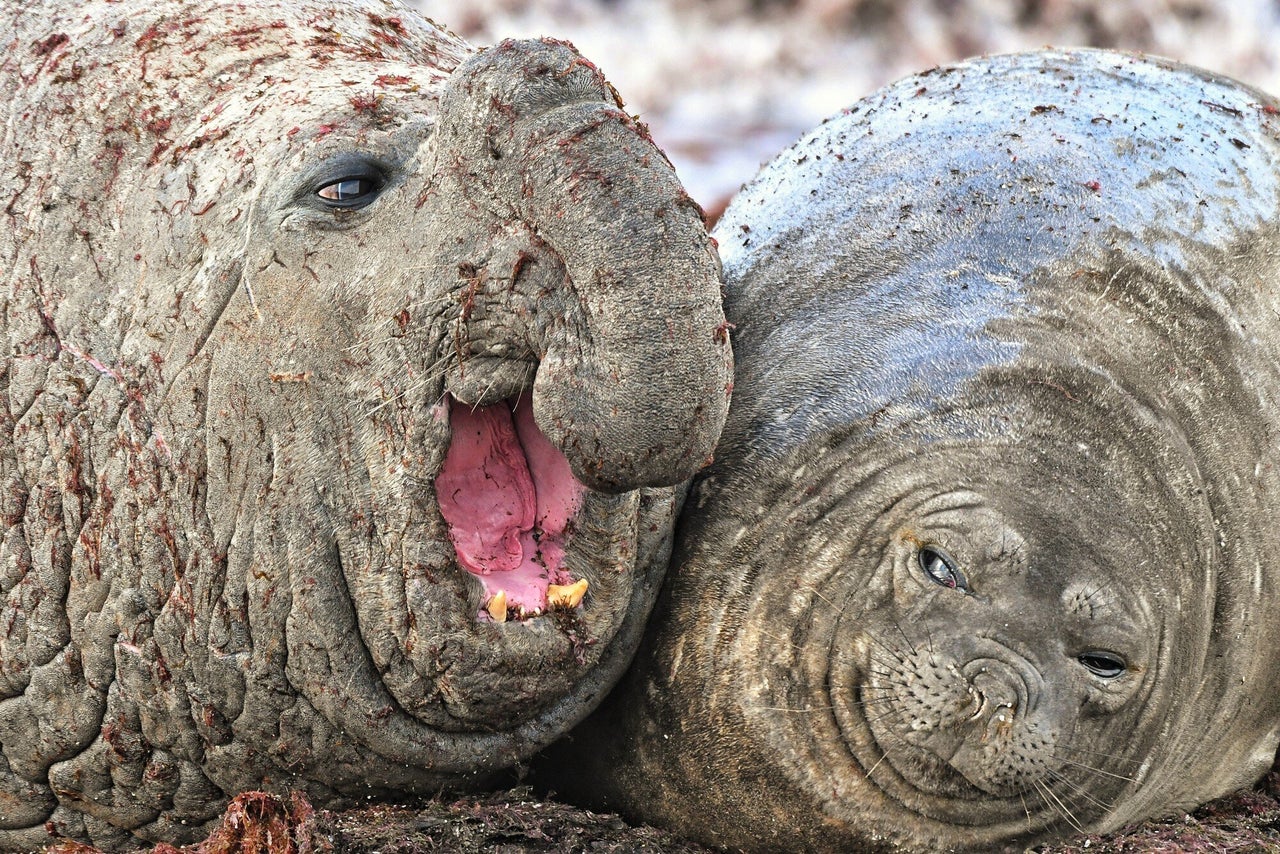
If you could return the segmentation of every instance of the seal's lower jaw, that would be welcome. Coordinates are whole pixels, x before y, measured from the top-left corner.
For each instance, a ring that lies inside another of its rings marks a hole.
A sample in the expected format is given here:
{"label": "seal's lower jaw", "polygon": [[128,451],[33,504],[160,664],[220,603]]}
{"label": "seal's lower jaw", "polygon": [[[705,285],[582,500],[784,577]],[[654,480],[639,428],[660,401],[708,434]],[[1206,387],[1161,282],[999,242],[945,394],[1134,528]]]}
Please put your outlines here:
{"label": "seal's lower jaw", "polygon": [[564,565],[567,547],[587,489],[575,479],[565,456],[547,440],[534,422],[529,394],[488,406],[468,406],[449,398],[451,442],[436,482],[437,497],[460,566],[478,578],[484,586],[483,607],[476,619],[504,622],[511,618],[522,621],[554,609],[575,609],[581,605],[588,587],[587,578],[574,578]]}
{"label": "seal's lower jaw", "polygon": [[1033,788],[1038,777],[1024,777],[1017,783],[992,779],[987,765],[1000,767],[1001,759],[994,750],[986,750],[987,743],[964,741],[950,757],[939,756],[932,749],[899,744],[889,755],[890,761],[901,776],[918,792],[928,797],[965,801],[985,800],[989,798],[1017,798],[1019,794]]}
{"label": "seal's lower jaw", "polygon": [[915,790],[933,797],[970,800],[987,797],[1014,798],[1053,775],[1053,745],[1034,730],[1015,729],[1014,715],[1003,709],[987,716],[976,715],[964,720],[943,720],[938,727],[914,731],[904,728],[891,728],[878,736],[882,749],[892,745],[886,753],[889,762]]}
{"label": "seal's lower jaw", "polygon": [[402,640],[375,664],[385,670],[382,680],[402,708],[423,725],[456,733],[509,733],[526,755],[581,718],[616,680],[633,653],[665,565],[650,558],[652,545],[670,522],[670,504],[641,490],[614,495],[588,490],[570,474],[568,462],[536,428],[527,392],[474,405],[447,394],[430,416],[440,441],[437,468],[424,474],[434,488],[424,493],[422,508],[434,518],[424,550],[430,558],[408,568],[404,590],[407,617]]}
{"label": "seal's lower jaw", "polygon": [[892,785],[888,777],[893,776],[902,788],[901,797],[904,802],[911,802],[927,815],[930,811],[928,805],[935,802],[974,802],[991,797],[1017,796],[1017,791],[993,791],[991,787],[973,779],[956,766],[957,757],[962,761],[973,748],[966,739],[966,733],[952,730],[914,732],[906,728],[880,727],[878,720],[869,726],[877,751],[862,762],[877,768],[876,782],[881,785]]}

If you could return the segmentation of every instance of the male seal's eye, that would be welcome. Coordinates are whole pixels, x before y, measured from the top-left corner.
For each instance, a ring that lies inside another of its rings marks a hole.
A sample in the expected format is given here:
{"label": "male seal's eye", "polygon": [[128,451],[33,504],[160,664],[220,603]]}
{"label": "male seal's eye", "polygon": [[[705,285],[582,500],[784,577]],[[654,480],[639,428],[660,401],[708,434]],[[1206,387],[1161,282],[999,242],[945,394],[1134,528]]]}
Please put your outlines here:
{"label": "male seal's eye", "polygon": [[324,184],[314,192],[328,206],[338,208],[355,208],[362,207],[372,201],[381,187],[381,180],[370,176],[349,176]]}
{"label": "male seal's eye", "polygon": [[921,568],[932,581],[945,587],[966,591],[968,588],[966,579],[949,556],[935,547],[925,546],[918,552],[918,561]]}
{"label": "male seal's eye", "polygon": [[1113,653],[1104,651],[1090,651],[1081,654],[1077,657],[1078,661],[1095,675],[1103,678],[1110,679],[1119,676],[1127,670],[1124,659]]}

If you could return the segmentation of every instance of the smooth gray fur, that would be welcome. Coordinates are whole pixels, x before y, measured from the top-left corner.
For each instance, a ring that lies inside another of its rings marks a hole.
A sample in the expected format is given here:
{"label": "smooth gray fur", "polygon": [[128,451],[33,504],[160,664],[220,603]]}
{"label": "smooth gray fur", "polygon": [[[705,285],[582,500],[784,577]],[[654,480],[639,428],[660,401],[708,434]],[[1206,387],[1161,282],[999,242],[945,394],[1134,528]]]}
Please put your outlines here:
{"label": "smooth gray fur", "polygon": [[[1280,734],[1280,471],[1275,466],[1280,418],[1280,119],[1274,99],[1229,79],[1160,59],[1081,49],[978,59],[911,77],[852,105],[782,154],[734,200],[718,227],[737,364],[731,414],[714,464],[689,494],[671,572],[634,670],[592,724],[548,764],[585,781],[594,801],[718,846],[748,850],[999,850],[1179,812],[1257,780],[1272,764]],[[940,568],[944,552],[966,580]]]}

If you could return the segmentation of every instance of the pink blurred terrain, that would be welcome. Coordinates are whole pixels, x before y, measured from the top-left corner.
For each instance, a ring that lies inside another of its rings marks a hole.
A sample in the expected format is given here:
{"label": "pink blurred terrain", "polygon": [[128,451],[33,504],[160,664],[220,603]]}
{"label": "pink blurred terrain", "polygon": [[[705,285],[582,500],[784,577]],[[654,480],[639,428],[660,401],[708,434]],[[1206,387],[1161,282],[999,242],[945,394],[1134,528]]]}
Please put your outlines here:
{"label": "pink blurred terrain", "polygon": [[473,42],[485,45],[505,37],[553,36],[570,40],[603,70],[671,157],[692,195],[710,211],[716,212],[759,167],[818,122],[886,83],[920,70],[975,55],[1031,49],[1047,45],[1109,47],[1159,54],[1221,72],[1274,93],[1280,93],[1280,5],[1272,0],[412,0],[412,5]]}

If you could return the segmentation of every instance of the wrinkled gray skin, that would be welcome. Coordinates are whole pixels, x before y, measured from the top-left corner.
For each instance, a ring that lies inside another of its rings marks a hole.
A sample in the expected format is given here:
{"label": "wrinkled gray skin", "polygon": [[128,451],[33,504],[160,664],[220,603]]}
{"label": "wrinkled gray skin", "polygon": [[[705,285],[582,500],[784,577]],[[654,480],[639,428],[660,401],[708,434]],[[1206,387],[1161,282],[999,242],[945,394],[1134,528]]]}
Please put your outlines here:
{"label": "wrinkled gray skin", "polygon": [[[0,850],[25,850],[64,834],[111,847],[195,837],[236,791],[300,786],[320,805],[388,791],[431,791],[522,760],[583,716],[629,661],[667,560],[676,490],[708,458],[725,415],[730,364],[719,303],[718,261],[699,214],[664,159],[594,67],[561,42],[506,43],[482,53],[403,9],[374,0],[259,4],[133,0],[124,3],[6,3],[0,73],[4,237],[0,237],[6,355],[0,375]],[[481,616],[481,582],[459,567],[432,487],[450,439],[448,390],[455,408],[531,394],[537,422],[590,491],[576,519],[565,565],[591,585],[582,606],[499,624]],[[373,176],[381,188],[365,207],[331,208],[316,191],[351,175]]]}
{"label": "wrinkled gray skin", "polygon": [[716,845],[753,850],[997,850],[1184,810],[1257,779],[1275,758],[1280,722],[1280,472],[1275,466],[1280,418],[1280,119],[1272,99],[1232,81],[1165,61],[1083,50],[981,59],[907,79],[860,102],[783,153],[733,203],[718,227],[737,364],[731,415],[714,465],[695,486],[684,511],[672,569],[635,668],[589,732],[572,741],[597,801]]}

